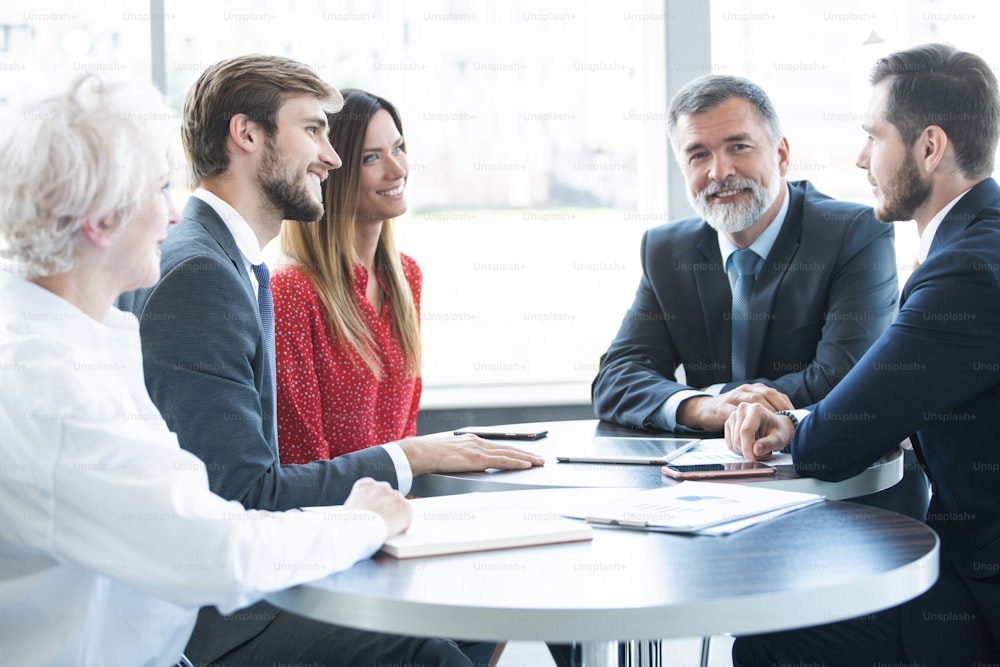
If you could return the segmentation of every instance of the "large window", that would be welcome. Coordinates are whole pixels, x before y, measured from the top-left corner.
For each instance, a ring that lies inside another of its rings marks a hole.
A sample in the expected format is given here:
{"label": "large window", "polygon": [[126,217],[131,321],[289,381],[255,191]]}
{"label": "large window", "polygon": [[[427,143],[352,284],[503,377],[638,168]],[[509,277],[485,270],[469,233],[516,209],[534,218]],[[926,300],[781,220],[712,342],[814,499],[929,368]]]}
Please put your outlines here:
{"label": "large window", "polygon": [[109,0],[98,3],[81,3],[64,0],[33,0],[21,3],[4,3],[0,10],[0,107],[9,104],[10,96],[30,91],[39,85],[50,86],[58,80],[68,81],[72,76],[89,71],[105,74],[148,77],[150,69],[149,13],[144,4],[122,0]]}
{"label": "large window", "polygon": [[[267,52],[304,60],[337,87],[363,87],[392,100],[401,109],[410,153],[409,213],[396,223],[400,247],[424,267],[425,407],[448,405],[588,402],[588,385],[631,300],[639,277],[638,246],[643,230],[670,219],[666,185],[669,156],[664,119],[668,86],[706,71],[745,75],[761,84],[773,97],[792,147],[791,179],[806,178],[832,196],[872,203],[863,173],[853,166],[864,135],[860,128],[869,95],[867,72],[880,55],[921,42],[946,41],[1000,63],[1000,47],[991,36],[1000,8],[990,3],[923,0],[846,0],[833,7],[790,0],[712,0],[709,28],[696,21],[681,35],[695,45],[711,44],[710,62],[666,62],[683,38],[666,43],[665,12],[677,23],[703,5],[675,0],[510,0],[504,3],[481,0],[299,0],[281,5],[261,0],[156,0],[150,5],[119,0],[87,6],[67,0],[37,0],[25,9],[0,8],[0,105],[9,93],[86,70],[149,76],[152,63],[161,64],[169,103],[179,113],[185,91],[208,64],[242,53]],[[901,279],[909,272],[917,242],[913,224],[896,225]],[[175,151],[177,202],[187,196],[182,153]]]}
{"label": "large window", "polygon": [[[835,3],[804,3],[793,0],[772,0],[766,4],[749,0],[713,0],[711,5],[712,65],[716,71],[745,76],[761,84],[773,99],[791,145],[791,179],[808,179],[829,195],[871,205],[874,201],[865,175],[854,165],[866,136],[861,126],[867,112],[870,90],[868,75],[877,58],[892,52],[927,42],[946,42],[984,57],[997,71],[1000,60],[1000,47],[992,30],[1000,17],[1000,6],[994,3],[929,0],[847,0]],[[914,222],[895,223],[898,264],[901,285],[911,271],[919,243]]]}
{"label": "large window", "polygon": [[409,213],[396,223],[401,250],[413,256],[424,269],[423,309],[425,405],[475,403],[471,388],[490,388],[483,402],[586,402],[599,357],[615,333],[638,281],[638,246],[642,230],[665,219],[664,28],[662,4],[515,0],[507,2],[406,1],[299,2],[277,11],[271,3],[199,0],[165,1],[166,69],[170,102],[179,109],[186,89],[209,62],[251,51],[288,55],[308,63],[337,87],[361,87],[392,100],[401,110],[410,157]]}

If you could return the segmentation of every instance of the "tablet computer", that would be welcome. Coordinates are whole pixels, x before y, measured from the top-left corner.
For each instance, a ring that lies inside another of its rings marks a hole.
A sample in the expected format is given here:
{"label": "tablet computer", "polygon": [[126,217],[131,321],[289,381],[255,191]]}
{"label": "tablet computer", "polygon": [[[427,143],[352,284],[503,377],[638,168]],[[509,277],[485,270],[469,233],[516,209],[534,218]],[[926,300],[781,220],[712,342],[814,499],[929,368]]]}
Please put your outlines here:
{"label": "tablet computer", "polygon": [[651,465],[662,465],[698,445],[701,439],[665,437],[595,437],[588,446],[579,447],[557,454],[556,459],[561,462],[638,464]]}

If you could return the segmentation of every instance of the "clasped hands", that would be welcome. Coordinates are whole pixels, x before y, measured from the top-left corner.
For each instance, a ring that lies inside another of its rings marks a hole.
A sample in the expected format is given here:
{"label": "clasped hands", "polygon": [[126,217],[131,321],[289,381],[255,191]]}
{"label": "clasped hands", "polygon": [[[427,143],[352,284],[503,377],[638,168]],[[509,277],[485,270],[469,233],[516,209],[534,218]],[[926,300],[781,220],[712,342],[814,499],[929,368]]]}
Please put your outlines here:
{"label": "clasped hands", "polygon": [[700,396],[685,400],[678,409],[677,418],[678,424],[711,432],[724,431],[727,445],[730,450],[751,461],[768,459],[773,452],[782,450],[789,443],[794,432],[794,426],[788,417],[773,414],[781,410],[793,410],[794,406],[789,398],[778,390],[760,383],[742,385],[717,396]]}

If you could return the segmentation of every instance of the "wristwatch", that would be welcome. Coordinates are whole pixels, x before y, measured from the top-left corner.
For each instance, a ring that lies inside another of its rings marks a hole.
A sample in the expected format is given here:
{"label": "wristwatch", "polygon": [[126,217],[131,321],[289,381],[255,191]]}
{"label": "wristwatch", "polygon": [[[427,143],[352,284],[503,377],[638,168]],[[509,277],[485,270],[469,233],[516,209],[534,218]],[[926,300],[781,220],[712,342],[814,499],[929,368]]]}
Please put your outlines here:
{"label": "wristwatch", "polygon": [[[799,423],[799,419],[792,411],[786,410],[781,410],[783,411],[778,411],[774,414],[786,416],[792,422],[793,428],[797,427]],[[791,445],[790,443],[781,450],[780,449],[781,453],[791,453]]]}

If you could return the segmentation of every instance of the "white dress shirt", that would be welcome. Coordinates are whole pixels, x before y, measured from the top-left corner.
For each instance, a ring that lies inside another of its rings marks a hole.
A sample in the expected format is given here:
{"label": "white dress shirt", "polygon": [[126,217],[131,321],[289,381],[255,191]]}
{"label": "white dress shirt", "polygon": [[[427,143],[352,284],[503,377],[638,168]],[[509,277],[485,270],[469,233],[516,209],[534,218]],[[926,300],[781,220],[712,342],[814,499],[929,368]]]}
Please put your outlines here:
{"label": "white dress shirt", "polygon": [[[258,283],[251,266],[264,262],[264,256],[257,237],[250,226],[238,211],[227,202],[204,188],[198,188],[191,194],[209,205],[220,217],[232,235],[244,259],[244,266],[249,276],[255,295],[258,291]],[[412,469],[405,454],[396,442],[381,444],[389,455],[395,467],[397,478],[397,488],[401,493],[408,494],[412,484]]]}
{"label": "white dress shirt", "polygon": [[225,614],[255,602],[268,592],[325,576],[371,555],[383,542],[388,527],[376,513],[332,507],[321,511],[272,513],[247,510],[210,492],[204,462],[180,447],[148,396],[144,383],[138,326],[135,316],[113,309],[104,323],[97,322],[63,299],[15,274],[0,273],[0,664],[20,667],[85,665],[168,666],[176,663],[188,639],[200,606],[215,605]]}

